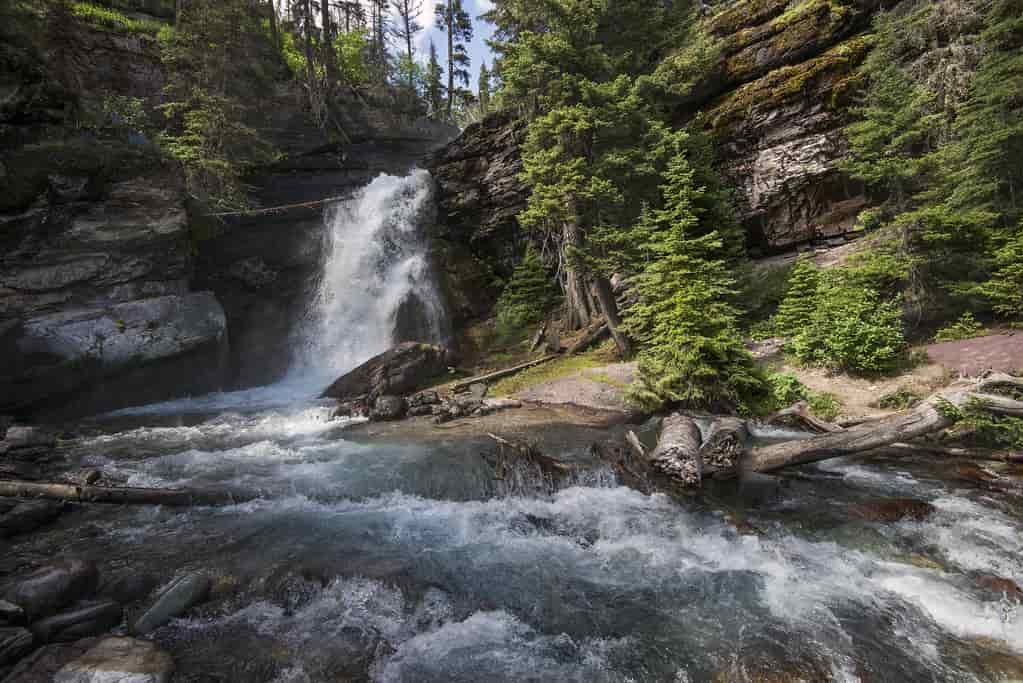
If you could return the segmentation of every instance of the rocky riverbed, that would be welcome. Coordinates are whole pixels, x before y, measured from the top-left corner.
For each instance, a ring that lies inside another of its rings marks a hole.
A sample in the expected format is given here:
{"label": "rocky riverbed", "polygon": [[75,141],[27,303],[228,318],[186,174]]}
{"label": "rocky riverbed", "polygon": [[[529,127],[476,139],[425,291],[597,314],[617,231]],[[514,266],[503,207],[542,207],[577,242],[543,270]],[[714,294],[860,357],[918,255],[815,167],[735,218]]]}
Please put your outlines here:
{"label": "rocky riverbed", "polygon": [[[697,497],[648,496],[621,485],[608,467],[590,454],[589,444],[620,435],[570,408],[526,408],[436,426],[429,419],[376,423],[331,418],[333,402],[278,400],[249,393],[152,406],[64,427],[38,473],[48,478],[98,476],[104,481],[151,487],[235,487],[261,491],[260,499],[225,507],[170,508],[75,504],[6,540],[0,571],[3,600],[5,670],[9,680],[102,680],[86,672],[115,666],[146,671],[144,680],[316,681],[337,679],[394,681],[565,680],[777,680],[1011,680],[1023,674],[1023,633],[1019,616],[1023,514],[1019,467],[914,458],[840,460],[774,477],[717,485]],[[546,478],[533,466],[504,459],[488,433],[537,441],[543,452],[573,466],[571,476]]]}

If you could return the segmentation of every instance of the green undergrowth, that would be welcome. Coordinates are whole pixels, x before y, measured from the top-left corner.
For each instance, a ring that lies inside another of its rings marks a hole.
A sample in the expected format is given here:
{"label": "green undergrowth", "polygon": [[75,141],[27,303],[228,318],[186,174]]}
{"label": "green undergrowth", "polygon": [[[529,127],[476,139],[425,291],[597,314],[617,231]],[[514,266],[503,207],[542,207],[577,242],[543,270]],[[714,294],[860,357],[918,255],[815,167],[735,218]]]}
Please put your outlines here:
{"label": "green undergrowth", "polygon": [[495,396],[509,396],[541,384],[588,369],[604,366],[608,362],[599,349],[591,352],[560,358],[525,370],[514,375],[503,379],[490,386],[489,394]]}
{"label": "green undergrowth", "polygon": [[982,324],[976,320],[972,313],[968,312],[962,315],[959,319],[947,325],[938,331],[934,337],[934,342],[940,342],[957,341],[982,336],[984,332],[984,328]]}
{"label": "green undergrowth", "polygon": [[87,2],[76,2],[71,6],[74,16],[92,25],[106,29],[111,29],[119,33],[148,35],[154,37],[165,29],[170,30],[169,25],[156,20],[132,18],[117,10]]}
{"label": "green undergrowth", "polygon": [[794,374],[782,372],[770,372],[765,376],[769,392],[766,398],[759,404],[754,407],[754,413],[761,415],[765,415],[789,406],[798,401],[805,401],[813,414],[822,419],[828,421],[835,419],[840,414],[842,407],[842,402],[836,395],[829,392],[817,392],[804,385]]}

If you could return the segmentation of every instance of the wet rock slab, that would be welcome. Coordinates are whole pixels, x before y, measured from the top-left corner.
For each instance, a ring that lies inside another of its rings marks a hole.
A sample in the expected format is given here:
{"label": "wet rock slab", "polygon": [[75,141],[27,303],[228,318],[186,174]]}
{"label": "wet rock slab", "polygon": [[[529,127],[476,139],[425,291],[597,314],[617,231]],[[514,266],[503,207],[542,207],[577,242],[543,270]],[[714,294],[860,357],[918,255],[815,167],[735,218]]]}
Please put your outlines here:
{"label": "wet rock slab", "polygon": [[61,668],[53,678],[54,683],[167,683],[175,669],[173,659],[152,642],[122,637],[105,638],[83,655]]}
{"label": "wet rock slab", "polygon": [[98,571],[92,563],[80,560],[67,560],[43,568],[22,579],[9,588],[4,596],[5,600],[21,607],[24,611],[28,620],[32,621],[55,614],[61,608],[78,600],[94,591],[98,582]]}

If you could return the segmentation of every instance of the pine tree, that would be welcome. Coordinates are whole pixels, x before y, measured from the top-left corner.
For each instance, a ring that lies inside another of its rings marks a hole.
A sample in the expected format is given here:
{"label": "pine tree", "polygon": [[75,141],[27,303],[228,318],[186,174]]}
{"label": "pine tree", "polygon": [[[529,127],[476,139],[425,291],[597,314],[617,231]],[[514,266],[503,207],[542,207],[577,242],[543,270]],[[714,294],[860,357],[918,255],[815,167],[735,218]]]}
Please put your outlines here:
{"label": "pine tree", "polygon": [[481,118],[486,116],[489,112],[490,108],[490,75],[485,62],[481,63],[478,79],[478,95],[479,109]]}
{"label": "pine tree", "polygon": [[442,83],[443,70],[439,63],[437,51],[434,43],[431,39],[429,51],[429,59],[426,74],[426,93],[429,109],[429,114],[435,118],[439,118],[444,110],[444,87]]}
{"label": "pine tree", "polygon": [[415,80],[415,50],[414,45],[417,34],[424,29],[418,21],[422,8],[423,0],[391,0],[391,5],[396,15],[396,21],[391,27],[391,33],[404,49],[401,71],[410,91],[415,92],[417,88]]}
{"label": "pine tree", "polygon": [[820,272],[810,259],[799,259],[788,275],[784,298],[773,318],[773,328],[778,334],[791,337],[806,327],[811,320],[819,302]]}
{"label": "pine tree", "polygon": [[466,44],[472,40],[473,28],[470,16],[464,9],[461,0],[445,0],[436,4],[437,27],[446,33],[448,56],[447,115],[449,120],[453,120],[455,100],[461,88],[468,88],[470,60],[468,54]]}
{"label": "pine tree", "polygon": [[505,287],[495,307],[498,331],[501,336],[507,338],[516,336],[528,326],[539,322],[557,302],[558,298],[557,288],[539,256],[533,247],[529,245],[522,260],[513,273],[511,278]]}
{"label": "pine tree", "polygon": [[668,402],[697,407],[746,405],[764,390],[764,384],[737,328],[738,310],[729,302],[736,286],[727,264],[727,254],[717,231],[703,229],[697,207],[703,189],[694,185],[694,171],[683,150],[684,136],[676,136],[677,155],[669,161],[661,188],[662,208],[645,207],[632,229],[631,241],[646,253],[645,267],[632,278],[632,285],[639,299],[626,313],[626,325],[630,335],[644,346],[639,355],[639,379],[632,395],[643,405],[654,409]]}

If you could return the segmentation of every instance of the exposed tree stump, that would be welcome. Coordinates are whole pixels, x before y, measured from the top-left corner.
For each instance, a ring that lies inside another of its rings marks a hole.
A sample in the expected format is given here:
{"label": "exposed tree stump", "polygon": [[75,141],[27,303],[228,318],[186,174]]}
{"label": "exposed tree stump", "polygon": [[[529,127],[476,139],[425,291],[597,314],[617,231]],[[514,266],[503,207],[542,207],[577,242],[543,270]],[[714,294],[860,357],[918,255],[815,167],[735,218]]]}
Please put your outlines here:
{"label": "exposed tree stump", "polygon": [[702,438],[699,428],[691,418],[678,414],[666,417],[662,422],[658,445],[648,454],[651,466],[687,487],[698,487],[702,481],[703,461],[700,450]]}
{"label": "exposed tree stump", "polygon": [[735,474],[746,449],[749,437],[749,433],[745,420],[733,417],[724,417],[716,420],[712,423],[706,440],[701,449],[704,473],[713,473],[717,475],[728,475]]}

